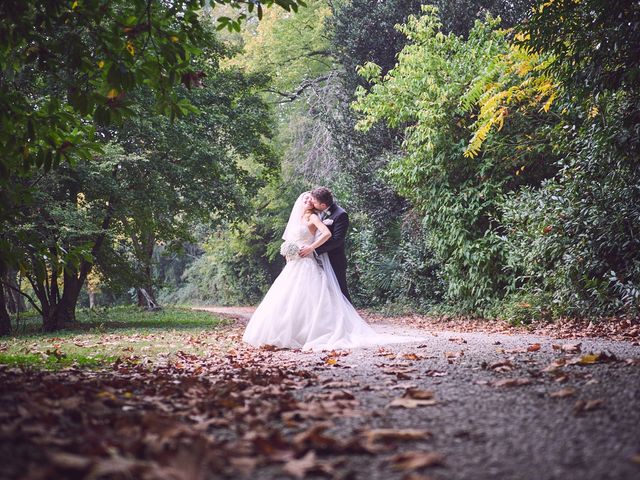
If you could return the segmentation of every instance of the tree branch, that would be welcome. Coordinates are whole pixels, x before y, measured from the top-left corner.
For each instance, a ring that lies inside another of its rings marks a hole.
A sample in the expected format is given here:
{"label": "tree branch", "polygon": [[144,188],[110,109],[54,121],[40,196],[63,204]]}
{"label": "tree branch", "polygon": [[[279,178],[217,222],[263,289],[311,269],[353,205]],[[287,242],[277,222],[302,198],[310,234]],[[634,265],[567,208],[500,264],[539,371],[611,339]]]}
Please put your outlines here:
{"label": "tree branch", "polygon": [[42,310],[37,306],[35,302],[32,298],[31,296],[3,280],[0,280],[2,284],[14,291],[27,298],[28,300],[31,304],[38,312],[41,316],[43,314]]}
{"label": "tree branch", "polygon": [[291,93],[289,92],[284,92],[272,89],[266,89],[267,92],[275,94],[285,98],[284,99],[276,102],[273,102],[278,104],[290,103],[298,99],[307,89],[316,85],[331,78],[331,74],[327,74],[313,79],[303,81],[298,87],[297,90]]}

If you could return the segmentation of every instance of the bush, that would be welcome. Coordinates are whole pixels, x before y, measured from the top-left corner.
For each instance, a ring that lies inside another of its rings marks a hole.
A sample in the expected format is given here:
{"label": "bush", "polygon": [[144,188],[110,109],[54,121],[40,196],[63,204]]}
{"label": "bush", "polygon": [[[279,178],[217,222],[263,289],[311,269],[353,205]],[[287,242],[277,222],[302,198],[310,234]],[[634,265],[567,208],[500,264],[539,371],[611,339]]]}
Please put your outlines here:
{"label": "bush", "polygon": [[557,177],[547,182],[538,190],[525,190],[510,197],[503,207],[504,221],[509,233],[507,237],[507,267],[514,276],[512,291],[523,289],[534,295],[550,299],[549,308],[557,314],[589,315],[637,314],[640,304],[640,168],[634,153],[636,138],[625,126],[619,113],[625,110],[624,100],[611,98],[608,105],[611,114],[606,122],[596,119],[586,123],[573,139],[570,134],[562,133],[557,144],[564,154],[560,162],[561,170]]}
{"label": "bush", "polygon": [[441,301],[445,287],[439,273],[439,266],[435,260],[432,252],[425,243],[425,234],[419,219],[413,212],[408,212],[399,218],[385,231],[381,231],[376,223],[371,221],[365,216],[355,216],[356,221],[351,234],[351,257],[349,278],[354,300],[357,305],[370,307],[403,308],[426,310]]}

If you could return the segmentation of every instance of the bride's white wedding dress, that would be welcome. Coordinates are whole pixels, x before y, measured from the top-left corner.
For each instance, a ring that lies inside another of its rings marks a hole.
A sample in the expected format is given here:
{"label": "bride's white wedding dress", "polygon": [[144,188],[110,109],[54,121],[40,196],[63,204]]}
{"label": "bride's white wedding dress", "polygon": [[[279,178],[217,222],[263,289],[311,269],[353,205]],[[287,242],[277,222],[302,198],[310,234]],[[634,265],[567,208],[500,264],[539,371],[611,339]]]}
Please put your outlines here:
{"label": "bride's white wedding dress", "polygon": [[[250,319],[243,336],[244,341],[254,346],[273,345],[278,347],[311,350],[339,349],[401,342],[416,341],[412,338],[377,333],[362,319],[348,300],[343,295],[326,253],[319,256],[319,261],[312,255],[289,260]],[[305,225],[300,224],[298,228],[296,242],[299,246],[313,244],[314,236]]]}

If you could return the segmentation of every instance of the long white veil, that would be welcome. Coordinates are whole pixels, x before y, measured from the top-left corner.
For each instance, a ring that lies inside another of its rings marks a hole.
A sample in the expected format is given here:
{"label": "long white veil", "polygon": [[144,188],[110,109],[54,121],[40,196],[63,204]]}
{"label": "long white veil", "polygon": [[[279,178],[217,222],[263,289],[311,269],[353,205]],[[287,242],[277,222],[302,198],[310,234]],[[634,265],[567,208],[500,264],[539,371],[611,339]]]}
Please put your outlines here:
{"label": "long white veil", "polygon": [[304,210],[304,202],[305,196],[309,194],[309,192],[303,192],[297,199],[293,207],[286,227],[282,237],[284,241],[294,242],[300,237],[300,226],[302,222],[302,217]]}

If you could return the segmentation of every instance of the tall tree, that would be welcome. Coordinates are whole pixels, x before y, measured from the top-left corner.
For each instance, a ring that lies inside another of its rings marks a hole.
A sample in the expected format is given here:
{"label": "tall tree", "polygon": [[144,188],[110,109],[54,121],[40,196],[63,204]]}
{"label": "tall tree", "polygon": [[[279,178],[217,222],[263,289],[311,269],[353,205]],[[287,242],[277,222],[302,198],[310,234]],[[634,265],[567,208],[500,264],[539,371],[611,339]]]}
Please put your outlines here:
{"label": "tall tree", "polygon": [[[158,109],[173,119],[194,110],[186,100],[176,96],[173,87],[179,83],[192,87],[201,81],[202,73],[193,69],[191,59],[208,40],[199,18],[199,10],[205,3],[200,0],[185,0],[168,3],[153,0],[72,2],[57,0],[42,0],[35,2],[6,1],[1,4],[0,47],[0,107],[2,118],[0,141],[4,154],[0,162],[0,221],[3,233],[17,227],[19,209],[38,194],[39,182],[49,171],[67,160],[72,166],[81,160],[90,159],[100,148],[100,139],[95,136],[94,124],[108,124],[133,114],[128,107],[131,93],[144,84],[156,94]],[[20,263],[27,264],[30,253],[16,248],[4,233],[0,239],[0,259],[5,271],[9,265]],[[77,296],[77,281],[84,281],[89,265],[71,262],[61,275],[69,283],[69,294],[62,293],[60,299]],[[216,0],[220,4],[247,4],[250,10],[257,8],[261,16],[263,6],[276,4],[290,11],[305,3],[297,0],[268,0],[264,2]],[[86,261],[101,248],[104,238],[100,234],[94,241],[81,247],[81,255]],[[221,25],[239,29],[238,22],[222,21]],[[48,285],[54,299],[58,297],[57,286]],[[66,254],[57,258],[71,261],[77,258]],[[60,319],[48,324],[50,328],[59,328]],[[107,212],[106,229],[112,218]],[[59,309],[55,316],[60,317],[65,309]],[[47,250],[43,242],[41,251]]]}

